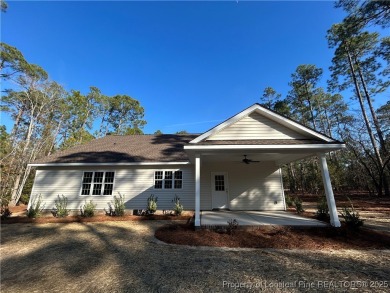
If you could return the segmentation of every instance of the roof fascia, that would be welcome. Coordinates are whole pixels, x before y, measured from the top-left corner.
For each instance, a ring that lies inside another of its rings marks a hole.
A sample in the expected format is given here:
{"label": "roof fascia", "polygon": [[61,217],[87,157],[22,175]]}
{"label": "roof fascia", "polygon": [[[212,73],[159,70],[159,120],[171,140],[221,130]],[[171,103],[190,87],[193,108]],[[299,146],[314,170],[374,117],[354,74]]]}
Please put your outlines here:
{"label": "roof fascia", "polygon": [[69,167],[74,166],[72,167],[85,166],[97,166],[95,167],[102,166],[150,166],[171,165],[187,165],[191,163],[189,162],[137,162],[133,163],[34,163],[28,164],[28,166],[33,167],[46,167],[50,166],[53,167],[57,167],[64,166]]}
{"label": "roof fascia", "polygon": [[298,144],[296,145],[206,145],[208,146],[202,145],[188,145],[184,146],[184,150],[195,150],[199,151],[204,150],[231,150],[246,149],[255,150],[276,149],[304,149],[311,150],[332,149],[336,150],[338,149],[342,149],[347,146],[344,144],[314,144],[310,145],[306,144]]}

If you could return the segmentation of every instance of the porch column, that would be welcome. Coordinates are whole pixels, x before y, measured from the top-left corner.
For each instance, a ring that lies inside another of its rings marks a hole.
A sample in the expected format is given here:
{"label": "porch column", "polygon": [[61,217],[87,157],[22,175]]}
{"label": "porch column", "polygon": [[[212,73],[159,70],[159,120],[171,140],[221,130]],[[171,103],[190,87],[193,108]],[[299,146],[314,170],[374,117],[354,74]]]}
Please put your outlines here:
{"label": "porch column", "polygon": [[318,153],[317,156],[318,156],[320,165],[323,182],[327,201],[328,209],[329,207],[330,221],[331,225],[335,227],[340,227],[341,225],[339,220],[335,201],[333,192],[330,178],[325,154],[323,153]]}
{"label": "porch column", "polygon": [[195,157],[195,227],[200,227],[200,154],[196,154]]}

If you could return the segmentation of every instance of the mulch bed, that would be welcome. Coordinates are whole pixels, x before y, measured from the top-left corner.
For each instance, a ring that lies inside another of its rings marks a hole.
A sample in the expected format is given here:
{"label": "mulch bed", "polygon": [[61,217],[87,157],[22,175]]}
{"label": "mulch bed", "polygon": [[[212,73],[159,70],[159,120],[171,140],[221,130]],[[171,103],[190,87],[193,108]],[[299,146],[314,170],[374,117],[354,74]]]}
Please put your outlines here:
{"label": "mulch bed", "polygon": [[137,216],[132,215],[128,215],[121,217],[102,215],[97,215],[93,217],[72,216],[62,217],[64,218],[48,217],[30,218],[23,216],[17,216],[4,219],[0,221],[1,224],[28,223],[35,223],[39,224],[50,223],[61,223],[84,222],[95,222],[118,221],[133,221],[156,220],[183,220],[187,221],[192,217],[188,216],[183,216],[161,215]]}
{"label": "mulch bed", "polygon": [[345,227],[338,228],[326,227],[308,227],[304,228],[300,227],[263,226],[249,230],[236,229],[231,236],[227,231],[203,229],[195,231],[192,226],[184,224],[172,224],[163,226],[156,231],[155,236],[158,239],[167,243],[184,245],[199,246],[229,247],[262,248],[291,249],[310,249],[314,250],[333,249],[390,249],[390,236],[389,234],[363,229],[356,231],[350,230]]}

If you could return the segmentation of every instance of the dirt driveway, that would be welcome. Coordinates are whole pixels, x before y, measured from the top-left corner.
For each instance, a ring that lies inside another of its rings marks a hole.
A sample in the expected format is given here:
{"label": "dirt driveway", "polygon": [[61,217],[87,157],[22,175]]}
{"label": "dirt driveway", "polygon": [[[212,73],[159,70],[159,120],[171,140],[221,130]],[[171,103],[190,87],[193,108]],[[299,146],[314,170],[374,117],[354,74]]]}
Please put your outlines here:
{"label": "dirt driveway", "polygon": [[53,224],[13,224],[1,226],[1,292],[172,292],[237,292],[257,292],[261,291],[274,292],[343,292],[347,291],[362,292],[389,292],[390,260],[390,251],[362,251],[350,250],[321,252],[317,251],[301,251],[293,250],[194,248],[161,244],[153,237],[155,228],[167,222],[116,222]]}

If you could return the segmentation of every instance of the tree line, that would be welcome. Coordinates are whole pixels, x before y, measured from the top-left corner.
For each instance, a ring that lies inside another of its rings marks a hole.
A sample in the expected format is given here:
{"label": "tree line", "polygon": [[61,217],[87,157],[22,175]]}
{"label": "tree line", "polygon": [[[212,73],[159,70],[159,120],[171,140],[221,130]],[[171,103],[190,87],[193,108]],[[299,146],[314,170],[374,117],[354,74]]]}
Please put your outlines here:
{"label": "tree line", "polygon": [[[267,87],[261,97],[262,105],[336,139],[346,142],[347,150],[329,154],[329,164],[336,189],[361,189],[368,190],[373,194],[390,196],[390,152],[390,105],[388,89],[390,84],[389,76],[390,70],[390,36],[381,37],[377,32],[370,32],[366,29],[380,26],[386,29],[390,24],[390,1],[367,1],[341,0],[336,3],[336,7],[345,9],[347,16],[341,23],[332,25],[327,34],[328,45],[334,52],[327,89],[317,86],[324,70],[311,64],[299,65],[291,76],[289,94],[284,98],[271,87]],[[302,191],[317,192],[321,187],[321,179],[316,161],[309,159],[286,165],[283,171],[285,181],[290,191]],[[358,103],[358,109],[351,108],[340,94],[349,90],[352,94],[351,99]],[[386,103],[377,108],[373,106],[374,98],[380,96],[385,97]]]}
{"label": "tree line", "polygon": [[[19,199],[26,182],[29,178],[31,171],[27,164],[40,157],[47,156],[58,150],[65,149],[106,135],[110,133],[122,135],[127,134],[140,134],[146,122],[143,118],[144,110],[139,101],[127,95],[106,96],[96,87],[91,87],[88,93],[84,94],[77,90],[66,91],[61,85],[49,78],[47,73],[44,69],[37,65],[29,63],[18,49],[7,44],[1,42],[0,73],[2,81],[9,87],[2,91],[1,106],[1,111],[7,113],[13,119],[13,126],[8,133],[4,125],[0,127],[1,147],[1,198],[16,204]],[[93,132],[95,122],[100,126]]]}
{"label": "tree line", "polygon": [[[390,100],[376,109],[373,104],[375,97],[388,95],[390,64],[390,36],[380,37],[379,33],[367,31],[368,27],[390,27],[390,1],[368,1],[340,0],[335,4],[349,13],[342,23],[333,25],[327,32],[328,46],[335,51],[330,69],[331,75],[326,89],[319,86],[324,70],[312,64],[299,65],[291,76],[289,93],[284,98],[272,87],[265,88],[260,101],[265,107],[298,121],[302,124],[346,143],[346,150],[329,154],[329,166],[335,188],[342,190],[347,188],[367,190],[374,194],[390,196]],[[50,79],[46,71],[38,65],[29,63],[18,49],[5,43],[0,43],[0,77],[7,88],[2,91],[1,104],[1,111],[8,113],[13,122],[12,129],[7,130],[4,126],[0,126],[1,202],[16,204],[23,193],[28,194],[34,174],[27,165],[34,160],[111,133],[120,134],[142,134],[143,126],[147,123],[144,119],[144,110],[139,101],[127,95],[106,96],[96,87],[90,87],[88,94],[75,90],[67,91],[58,83]],[[323,187],[316,159],[307,159],[285,165],[283,169],[285,186],[293,192],[317,192]],[[349,90],[352,94],[351,98],[359,105],[357,110],[351,108],[341,94]],[[2,12],[7,9],[6,3],[1,1]]]}

